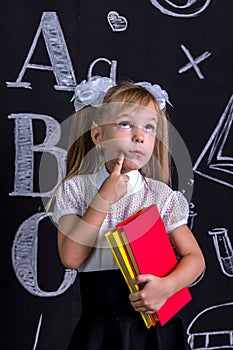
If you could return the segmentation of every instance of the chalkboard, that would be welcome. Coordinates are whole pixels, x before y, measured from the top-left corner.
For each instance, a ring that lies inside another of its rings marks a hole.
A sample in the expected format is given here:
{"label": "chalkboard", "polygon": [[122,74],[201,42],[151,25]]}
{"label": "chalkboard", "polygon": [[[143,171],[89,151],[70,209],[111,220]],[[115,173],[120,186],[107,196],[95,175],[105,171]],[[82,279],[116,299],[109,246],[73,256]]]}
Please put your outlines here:
{"label": "chalkboard", "polygon": [[[45,212],[39,186],[39,175],[40,159],[46,139],[50,132],[73,112],[73,107],[70,101],[74,87],[79,79],[77,75],[79,55],[79,33],[80,13],[78,1],[61,2],[55,1],[36,3],[16,0],[14,4],[3,2],[1,14],[1,75],[2,133],[1,142],[2,170],[1,174],[2,204],[2,226],[5,232],[2,236],[1,255],[3,270],[3,282],[4,298],[2,298],[4,331],[0,341],[2,349],[65,349],[80,313],[79,286],[77,272],[64,269],[57,254],[56,229]],[[56,158],[51,156],[55,164]]]}
{"label": "chalkboard", "polygon": [[232,72],[233,52],[231,42],[233,5],[231,0],[157,0],[107,0],[92,1],[88,0],[61,2],[53,0],[34,3],[28,0],[15,0],[13,4],[3,1],[1,14],[1,96],[2,109],[1,166],[2,218],[1,261],[3,269],[2,283],[3,293],[2,303],[4,331],[0,343],[2,349],[65,349],[81,311],[78,272],[71,270],[65,270],[59,259],[56,246],[56,230],[44,208],[44,202],[51,194],[54,184],[63,176],[66,152],[59,135],[50,149],[46,150],[51,163],[58,173],[58,179],[48,178],[47,188],[41,191],[39,178],[41,155],[45,152],[46,141],[55,129],[62,131],[62,127],[74,110],[71,100],[76,85],[93,75],[110,76],[115,80],[129,78],[136,82],[143,81],[160,84],[169,94],[173,107],[167,108],[171,121],[187,148],[193,165],[193,173],[177,186],[186,196],[191,194],[189,224],[203,251],[206,261],[206,270],[190,288],[194,300],[182,312],[191,349],[233,349],[232,324],[233,299],[233,241],[232,208],[233,171],[232,122],[233,117]]}

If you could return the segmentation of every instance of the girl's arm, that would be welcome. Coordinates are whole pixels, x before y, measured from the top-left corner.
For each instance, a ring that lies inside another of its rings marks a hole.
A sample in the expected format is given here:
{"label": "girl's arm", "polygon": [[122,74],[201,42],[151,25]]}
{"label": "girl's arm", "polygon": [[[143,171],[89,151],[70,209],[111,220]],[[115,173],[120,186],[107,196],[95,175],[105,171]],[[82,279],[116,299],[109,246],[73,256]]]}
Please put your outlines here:
{"label": "girl's arm", "polygon": [[87,257],[95,244],[95,241],[98,234],[100,228],[105,218],[106,214],[105,212],[96,210],[91,206],[87,208],[86,212],[82,218],[76,215],[69,214],[64,216],[59,220],[58,235],[58,249],[60,258],[63,264],[66,268],[75,269],[79,267]]}
{"label": "girl's arm", "polygon": [[82,217],[73,214],[65,215],[59,220],[58,233],[58,249],[61,261],[66,268],[76,269],[81,265],[88,256],[94,246],[99,230],[103,223],[111,204],[117,201],[125,195],[127,191],[127,183],[129,179],[128,175],[121,174],[122,165],[124,160],[123,154],[117,161],[113,170],[109,177],[104,182],[88,208]]}
{"label": "girl's arm", "polygon": [[139,275],[136,280],[136,284],[145,283],[144,287],[141,291],[134,293],[129,296],[131,303],[135,310],[150,313],[154,313],[165,303],[168,298],[181,289],[190,285],[201,275],[205,267],[204,257],[198,244],[195,238],[187,225],[182,225],[170,233],[170,238],[174,245],[178,253],[181,258],[175,269],[170,274],[165,277],[161,278],[151,275]]}

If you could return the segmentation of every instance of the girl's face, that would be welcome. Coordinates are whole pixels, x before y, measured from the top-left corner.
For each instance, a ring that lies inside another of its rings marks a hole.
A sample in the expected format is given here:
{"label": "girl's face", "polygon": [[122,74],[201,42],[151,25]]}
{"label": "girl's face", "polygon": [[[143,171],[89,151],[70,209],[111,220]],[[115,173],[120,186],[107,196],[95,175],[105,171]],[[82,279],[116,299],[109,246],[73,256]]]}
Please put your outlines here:
{"label": "girl's face", "polygon": [[158,116],[153,102],[151,101],[145,108],[144,106],[130,107],[125,109],[114,117],[114,120],[107,124],[101,126],[101,145],[104,151],[107,169],[110,173],[112,171],[117,159],[122,152],[124,155],[124,161],[122,169],[122,173],[128,172],[132,170],[137,170],[143,167],[150,159],[154,150]]}

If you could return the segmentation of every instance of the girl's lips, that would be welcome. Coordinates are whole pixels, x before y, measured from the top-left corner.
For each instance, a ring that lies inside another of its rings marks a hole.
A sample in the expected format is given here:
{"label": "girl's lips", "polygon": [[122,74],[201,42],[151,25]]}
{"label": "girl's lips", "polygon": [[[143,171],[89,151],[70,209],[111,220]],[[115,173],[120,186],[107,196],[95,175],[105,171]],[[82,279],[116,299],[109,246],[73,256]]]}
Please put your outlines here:
{"label": "girl's lips", "polygon": [[144,153],[138,150],[133,150],[135,151],[131,151],[129,152],[135,156],[140,157],[144,156]]}

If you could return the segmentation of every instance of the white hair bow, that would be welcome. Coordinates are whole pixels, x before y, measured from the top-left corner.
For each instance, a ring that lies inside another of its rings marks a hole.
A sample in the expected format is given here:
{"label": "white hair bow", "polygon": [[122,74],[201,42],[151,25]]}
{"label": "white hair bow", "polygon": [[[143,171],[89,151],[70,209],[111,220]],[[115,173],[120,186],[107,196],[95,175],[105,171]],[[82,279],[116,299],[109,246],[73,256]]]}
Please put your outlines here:
{"label": "white hair bow", "polygon": [[[80,81],[82,82],[76,86],[74,95],[70,101],[74,101],[74,105],[75,111],[78,111],[84,107],[90,105],[94,107],[100,106],[103,102],[104,97],[108,90],[112,87],[116,85],[115,81],[108,77],[97,76],[93,76],[87,80]],[[143,81],[143,82],[134,83],[147,89],[155,98],[161,110],[165,109],[167,103],[171,105],[167,92],[164,90],[157,84],[152,85],[151,83]]]}

